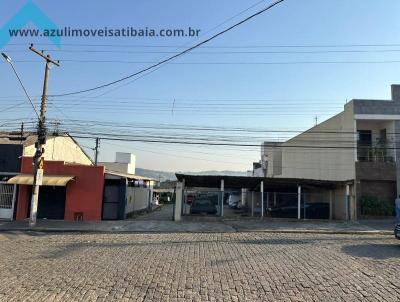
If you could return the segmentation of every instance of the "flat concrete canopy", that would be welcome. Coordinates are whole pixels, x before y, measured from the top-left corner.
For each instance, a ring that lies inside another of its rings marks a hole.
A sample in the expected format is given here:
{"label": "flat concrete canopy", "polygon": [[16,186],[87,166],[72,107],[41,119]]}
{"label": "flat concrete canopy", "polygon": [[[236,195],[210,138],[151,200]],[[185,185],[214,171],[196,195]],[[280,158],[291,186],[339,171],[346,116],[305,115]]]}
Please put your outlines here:
{"label": "flat concrete canopy", "polygon": [[[44,175],[42,181],[42,185],[45,186],[66,186],[68,182],[74,179],[74,176],[60,175]],[[8,184],[29,185],[33,185],[34,176],[31,174],[21,174],[10,178],[7,182]]]}
{"label": "flat concrete canopy", "polygon": [[264,183],[264,191],[286,189],[296,189],[299,185],[305,188],[317,188],[334,189],[352,182],[350,181],[328,181],[305,179],[281,178],[265,178],[261,177],[239,176],[213,175],[195,175],[181,174],[177,173],[176,176],[179,182],[185,181],[185,187],[194,187],[217,188],[221,188],[221,180],[224,179],[224,188],[237,189],[245,188],[253,190],[257,190],[260,186],[262,180]]}

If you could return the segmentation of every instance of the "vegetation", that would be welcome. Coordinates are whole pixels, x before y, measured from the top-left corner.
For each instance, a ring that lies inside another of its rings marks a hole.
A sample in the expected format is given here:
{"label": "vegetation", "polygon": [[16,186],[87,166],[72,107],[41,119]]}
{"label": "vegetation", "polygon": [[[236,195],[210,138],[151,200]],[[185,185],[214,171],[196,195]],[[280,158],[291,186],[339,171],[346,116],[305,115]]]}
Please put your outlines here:
{"label": "vegetation", "polygon": [[361,204],[361,211],[362,215],[377,216],[389,216],[393,215],[394,207],[393,203],[386,200],[383,200],[373,196],[364,196],[360,198]]}
{"label": "vegetation", "polygon": [[174,193],[164,192],[162,193],[160,193],[160,197],[159,202],[162,204],[169,204],[174,203]]}

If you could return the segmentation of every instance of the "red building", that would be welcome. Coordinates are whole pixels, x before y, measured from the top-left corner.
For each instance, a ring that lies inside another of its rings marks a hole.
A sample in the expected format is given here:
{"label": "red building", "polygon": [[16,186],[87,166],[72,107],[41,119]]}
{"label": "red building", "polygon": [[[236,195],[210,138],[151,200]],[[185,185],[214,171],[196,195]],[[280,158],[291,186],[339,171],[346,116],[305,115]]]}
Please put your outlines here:
{"label": "red building", "polygon": [[[104,182],[105,167],[75,164],[67,164],[62,161],[45,161],[43,185],[40,187],[37,218],[75,220],[98,221],[102,219],[102,213]],[[8,183],[19,185],[19,190],[16,208],[16,220],[22,220],[28,218],[30,214],[30,203],[33,179],[32,172],[32,157],[23,157],[21,163],[21,174],[10,179]]]}

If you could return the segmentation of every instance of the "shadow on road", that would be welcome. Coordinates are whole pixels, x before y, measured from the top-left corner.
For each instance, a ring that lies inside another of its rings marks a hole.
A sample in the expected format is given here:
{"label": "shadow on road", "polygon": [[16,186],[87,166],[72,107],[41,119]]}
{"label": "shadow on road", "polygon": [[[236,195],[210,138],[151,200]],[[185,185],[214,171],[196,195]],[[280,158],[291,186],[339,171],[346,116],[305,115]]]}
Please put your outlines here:
{"label": "shadow on road", "polygon": [[400,244],[383,244],[367,243],[369,244],[347,245],[342,247],[342,251],[347,254],[356,257],[373,258],[371,259],[381,260],[400,257]]}

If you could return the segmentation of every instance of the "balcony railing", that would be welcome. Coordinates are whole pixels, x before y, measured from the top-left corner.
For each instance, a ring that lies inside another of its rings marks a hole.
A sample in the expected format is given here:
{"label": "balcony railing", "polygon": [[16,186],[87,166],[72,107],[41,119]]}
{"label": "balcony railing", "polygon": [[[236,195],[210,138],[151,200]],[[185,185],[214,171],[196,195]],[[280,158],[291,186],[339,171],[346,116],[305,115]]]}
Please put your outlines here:
{"label": "balcony railing", "polygon": [[393,156],[389,155],[388,154],[388,144],[377,144],[373,146],[368,145],[368,146],[363,145],[359,144],[357,148],[358,161],[371,162],[386,162],[390,163],[395,161]]}

